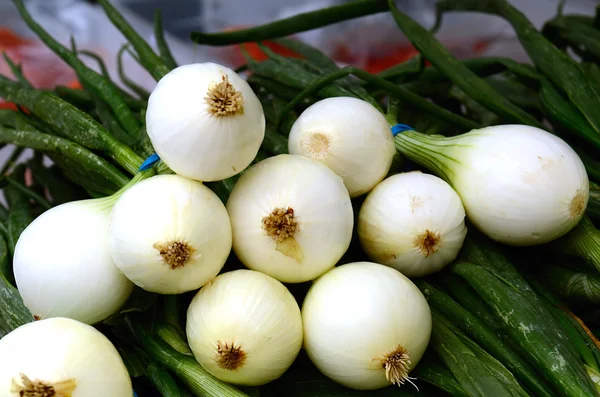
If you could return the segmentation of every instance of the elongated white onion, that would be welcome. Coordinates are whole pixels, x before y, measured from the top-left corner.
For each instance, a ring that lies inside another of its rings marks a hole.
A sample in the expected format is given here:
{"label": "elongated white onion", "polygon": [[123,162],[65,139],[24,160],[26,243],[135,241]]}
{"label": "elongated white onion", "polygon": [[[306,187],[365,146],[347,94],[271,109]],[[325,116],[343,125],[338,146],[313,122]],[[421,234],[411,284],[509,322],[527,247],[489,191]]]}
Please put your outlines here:
{"label": "elongated white onion", "polygon": [[394,137],[397,147],[403,154],[426,167],[450,183],[460,196],[469,220],[490,238],[509,245],[524,246],[547,243],[565,234],[577,224],[585,212],[589,197],[589,181],[582,161],[573,149],[560,138],[541,129],[524,125],[499,125],[476,130],[454,137],[431,136],[412,131],[407,131]]}
{"label": "elongated white onion", "polygon": [[344,386],[360,390],[372,390],[409,381],[409,373],[418,363],[429,344],[432,322],[429,306],[419,289],[407,278],[396,270],[386,266],[369,262],[356,262],[337,267],[316,280],[307,293],[302,308],[302,318],[304,326],[304,347],[310,359],[323,374]]}
{"label": "elongated white onion", "polygon": [[76,201],[63,204],[46,211],[32,222],[21,234],[16,245],[13,263],[16,283],[25,304],[36,318],[63,317],[72,318],[88,324],[99,322],[118,311],[131,294],[134,286],[119,270],[115,265],[108,249],[108,218],[115,199],[109,198]]}
{"label": "elongated white onion", "polygon": [[341,178],[320,162],[305,157],[293,155],[279,155],[262,161],[249,169],[241,176],[231,193],[227,204],[233,231],[233,249],[239,259],[249,268],[263,272],[283,282],[297,283],[314,279],[333,267],[346,251],[350,244],[354,219],[350,198]]}
{"label": "elongated white onion", "polygon": [[209,373],[223,381],[241,385],[255,386],[264,384],[280,377],[293,363],[302,346],[303,334],[301,314],[297,302],[284,285],[271,277],[259,272],[245,269],[224,273],[203,287],[193,299],[188,309],[186,330],[190,346],[197,360]]}
{"label": "elongated white onion", "polygon": [[373,261],[393,267],[409,277],[420,277],[436,272],[454,260],[461,248],[466,235],[465,212],[458,194],[443,180],[435,176],[416,171],[391,176],[379,184],[369,194],[360,209],[357,228],[360,242],[364,250]]}
{"label": "elongated white onion", "polygon": [[201,183],[176,175],[158,175],[138,183],[126,191],[117,201],[110,214],[109,233],[109,248],[116,265],[135,284],[148,291],[165,294],[177,294],[197,289],[216,276],[223,266],[231,250],[232,241],[230,220],[224,205],[212,191]]}
{"label": "elongated white onion", "polygon": [[351,197],[357,197],[369,191],[387,175],[396,151],[390,126],[382,114],[366,101],[351,97],[331,97],[319,101],[307,108],[298,118],[291,129],[288,146],[290,153],[306,156],[322,162],[342,177]]}
{"label": "elongated white onion", "polygon": [[126,368],[119,354],[111,342],[101,333],[91,326],[66,318],[53,318],[34,322],[19,327],[0,340],[0,396],[5,397],[122,397],[131,397],[133,393],[131,381]]}
{"label": "elongated white onion", "polygon": [[261,103],[246,81],[231,69],[218,64],[208,62],[180,66],[170,72],[161,79],[150,95],[146,116],[146,126],[148,135],[158,155],[177,174],[201,181],[213,181],[227,178],[244,170],[256,156],[265,134],[265,119]]}

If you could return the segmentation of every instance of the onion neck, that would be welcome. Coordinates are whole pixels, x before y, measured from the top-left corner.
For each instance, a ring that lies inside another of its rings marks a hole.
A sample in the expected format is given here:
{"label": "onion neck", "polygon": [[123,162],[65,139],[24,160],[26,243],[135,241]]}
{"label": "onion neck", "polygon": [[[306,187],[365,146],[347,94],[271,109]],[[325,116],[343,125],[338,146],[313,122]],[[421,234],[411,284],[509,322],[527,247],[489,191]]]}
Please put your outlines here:
{"label": "onion neck", "polygon": [[415,131],[405,131],[394,136],[394,142],[397,149],[408,158],[417,163],[425,167],[449,183],[454,173],[452,167],[460,163],[449,155],[449,150],[454,144],[450,139],[442,136],[434,135],[429,135]]}
{"label": "onion neck", "polygon": [[581,258],[588,264],[600,271],[600,231],[596,228],[588,217],[584,216],[574,229],[550,245],[559,252]]}
{"label": "onion neck", "polygon": [[155,169],[148,169],[137,173],[128,183],[116,192],[109,196],[101,198],[90,200],[96,206],[100,209],[105,208],[111,208],[122,195],[126,191],[131,187],[142,180],[147,179],[155,175]]}
{"label": "onion neck", "polygon": [[75,379],[71,379],[58,382],[49,382],[36,379],[32,380],[24,374],[20,374],[18,379],[13,379],[11,391],[13,393],[20,397],[71,397],[76,387],[77,383]]}

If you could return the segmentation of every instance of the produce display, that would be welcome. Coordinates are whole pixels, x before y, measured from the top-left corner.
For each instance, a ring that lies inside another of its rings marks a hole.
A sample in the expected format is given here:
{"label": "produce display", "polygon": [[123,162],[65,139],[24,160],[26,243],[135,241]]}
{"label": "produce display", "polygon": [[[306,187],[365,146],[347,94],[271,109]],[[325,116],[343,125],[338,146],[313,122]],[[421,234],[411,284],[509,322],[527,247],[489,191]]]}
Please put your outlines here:
{"label": "produce display", "polygon": [[[214,62],[179,65],[170,53],[157,12],[154,50],[107,0],[98,1],[111,21],[129,41],[119,55],[129,51],[158,83],[150,93],[138,86],[119,68],[123,89],[106,73],[87,68],[74,41],[68,48],[53,38],[32,18],[22,0],[13,0],[27,26],[75,71],[82,88],[36,89],[7,55],[15,80],[0,76],[0,96],[13,107],[0,110],[0,144],[15,146],[1,170],[0,186],[7,203],[0,205],[0,397],[373,396],[575,397],[600,395],[600,230],[600,68],[600,6],[596,15],[565,15],[562,10],[539,31],[507,0],[440,0],[436,28],[446,12],[467,11],[497,15],[511,24],[531,62],[501,57],[458,59],[390,0],[358,0],[244,30],[220,33],[193,33],[191,39],[200,46],[255,45],[263,52],[259,61],[246,52],[246,64],[236,70]],[[387,11],[419,55],[373,75],[352,66],[340,67],[322,52],[292,37],[295,33]],[[33,157],[16,163],[24,148],[33,149]],[[265,45],[266,41],[287,49],[285,56]]]}

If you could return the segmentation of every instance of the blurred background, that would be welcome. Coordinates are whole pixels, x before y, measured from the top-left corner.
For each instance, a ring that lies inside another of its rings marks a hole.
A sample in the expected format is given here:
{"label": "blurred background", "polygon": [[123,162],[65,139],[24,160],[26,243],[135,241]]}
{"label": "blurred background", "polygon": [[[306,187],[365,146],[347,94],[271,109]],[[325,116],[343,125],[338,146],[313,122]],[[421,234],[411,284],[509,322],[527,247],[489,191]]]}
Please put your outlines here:
{"label": "blurred background", "polygon": [[[189,38],[191,31],[212,32],[237,29],[265,23],[320,8],[342,3],[349,0],[111,0],[141,35],[154,47],[153,26],[154,12],[160,8],[169,43],[178,64],[212,61],[235,67],[245,63],[239,46],[211,47],[195,45]],[[321,49],[340,64],[352,64],[374,73],[412,57],[416,53],[396,26],[390,15],[383,13],[300,34],[295,37]],[[79,50],[93,51],[102,57],[113,80],[119,82],[117,75],[117,53],[126,40],[111,24],[98,4],[92,0],[25,0],[27,6],[34,17],[50,34],[69,47],[72,37]],[[51,87],[64,84],[78,89],[77,77],[61,60],[41,44],[22,21],[11,0],[0,0],[0,52],[4,52],[15,62],[22,65],[25,76],[37,87]],[[499,18],[482,14],[452,13],[445,17],[437,38],[458,57],[466,58],[476,55],[503,55],[527,62],[527,57],[517,42],[511,26]],[[512,0],[538,27],[556,14],[559,0]],[[435,22],[434,0],[396,0],[399,7],[425,26],[430,27]],[[150,91],[156,83],[135,61],[130,55],[126,54],[124,60],[125,71],[128,76]],[[593,15],[600,0],[568,0],[564,12]],[[246,49],[252,57],[260,59],[264,56],[256,46],[248,45]],[[11,76],[10,69],[0,57],[0,74]],[[81,57],[89,66],[99,71],[98,63],[89,57]],[[0,159],[5,156],[6,148],[0,151]],[[0,97],[0,106],[11,106],[2,102]]]}
{"label": "blurred background", "polygon": [[[308,11],[344,2],[348,0],[110,0],[149,42],[153,43],[152,27],[155,9],[160,9],[171,46],[179,63],[199,62],[211,60],[236,67],[244,62],[239,47],[211,48],[195,45],[188,39],[191,31],[209,32],[236,29],[264,23]],[[297,38],[320,48],[341,64],[353,64],[372,72],[376,72],[413,56],[415,52],[399,31],[388,14],[380,14],[297,35]],[[34,17],[56,38],[68,45],[71,35],[79,48],[94,51],[103,57],[111,73],[116,73],[116,54],[125,40],[108,21],[100,7],[92,0],[24,0]],[[39,44],[22,21],[10,0],[0,0],[0,51],[5,51],[14,60],[23,64],[25,75],[39,86],[74,83],[74,74],[52,54]],[[512,30],[504,21],[493,16],[455,13],[446,17],[437,37],[459,57],[468,57],[475,54],[506,55],[526,61],[525,55],[516,43]],[[511,0],[538,26],[556,13],[559,0]],[[434,24],[434,0],[397,0],[397,5],[425,26]],[[564,11],[571,13],[593,14],[600,0],[568,0]],[[129,57],[125,59],[126,71],[149,89],[156,83]],[[9,74],[6,65],[0,59],[0,73]],[[252,56],[261,57],[257,48],[248,48]],[[88,59],[89,66],[96,67],[93,60]]]}

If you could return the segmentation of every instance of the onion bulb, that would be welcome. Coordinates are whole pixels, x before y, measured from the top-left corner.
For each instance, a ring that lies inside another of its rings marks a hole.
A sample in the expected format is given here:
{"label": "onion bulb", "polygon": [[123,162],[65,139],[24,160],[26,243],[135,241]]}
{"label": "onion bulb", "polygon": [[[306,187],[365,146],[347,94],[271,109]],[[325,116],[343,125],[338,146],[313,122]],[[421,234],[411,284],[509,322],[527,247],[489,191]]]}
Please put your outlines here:
{"label": "onion bulb", "polygon": [[404,155],[427,168],[450,183],[460,196],[466,211],[467,217],[477,228],[489,237],[501,243],[517,246],[530,246],[549,242],[565,234],[577,224],[584,214],[589,198],[589,181],[582,161],[573,149],[560,138],[539,128],[523,125],[499,125],[471,131],[458,136],[448,137],[427,135],[414,131],[407,131],[395,137],[396,146]]}
{"label": "onion bulb", "polygon": [[256,156],[263,140],[265,132],[265,119],[261,103],[247,82],[231,69],[218,64],[207,62],[180,66],[171,71],[160,80],[150,95],[146,115],[146,126],[148,135],[154,148],[165,164],[177,174],[200,181],[212,181],[226,179],[244,170]]}
{"label": "onion bulb", "polygon": [[16,283],[25,304],[37,320],[52,317],[67,317],[89,324],[94,324],[117,312],[130,296],[134,286],[119,270],[115,265],[108,249],[108,221],[111,208],[114,203],[115,195],[105,198],[69,202],[50,209],[39,216],[24,230],[17,241],[13,262]]}
{"label": "onion bulb", "polygon": [[197,289],[216,276],[222,268],[231,250],[232,241],[230,221],[225,207],[216,194],[199,182],[176,175],[158,175],[137,183],[122,194],[115,204],[110,214],[108,247],[117,267],[135,284],[148,291],[164,294],[177,294]]}
{"label": "onion bulb", "polygon": [[459,196],[446,182],[435,176],[415,171],[391,176],[376,186],[368,195],[359,212],[357,229],[360,243],[370,259],[376,262],[393,267],[409,277],[420,277],[436,272],[454,260],[461,248],[466,235],[465,212]]}
{"label": "onion bulb", "polygon": [[281,376],[293,363],[302,346],[303,334],[301,314],[297,302],[285,286],[271,277],[259,272],[243,269],[222,274],[206,285],[195,295],[188,309],[186,329],[189,345],[196,359],[207,371],[220,380],[238,385],[257,386],[267,383]]}
{"label": "onion bulb", "polygon": [[429,343],[432,321],[429,305],[419,289],[405,276],[390,267],[369,262],[356,262],[337,267],[316,280],[307,293],[302,308],[302,318],[304,326],[304,347],[310,359],[323,374],[341,385],[358,390],[375,390],[394,384],[401,385],[410,380],[409,374],[419,362]]}
{"label": "onion bulb", "polygon": [[231,192],[227,204],[232,226],[234,252],[244,265],[251,269],[263,272],[283,282],[298,283],[314,279],[333,267],[348,249],[351,240],[354,220],[350,197],[340,177],[320,162],[298,155],[280,155],[263,160],[251,167],[241,176]]}
{"label": "onion bulb", "polygon": [[288,151],[292,154],[302,155],[320,161],[342,177],[351,197],[357,197],[369,191],[387,175],[396,151],[390,126],[383,115],[368,102],[352,97],[331,97],[319,101],[310,106],[301,114],[292,127],[289,137]]}
{"label": "onion bulb", "polygon": [[71,319],[63,318],[52,318],[26,324],[14,330],[0,340],[0,397],[106,397],[131,397],[133,393],[131,381],[126,368],[118,352],[110,341],[101,333],[91,326]]}

